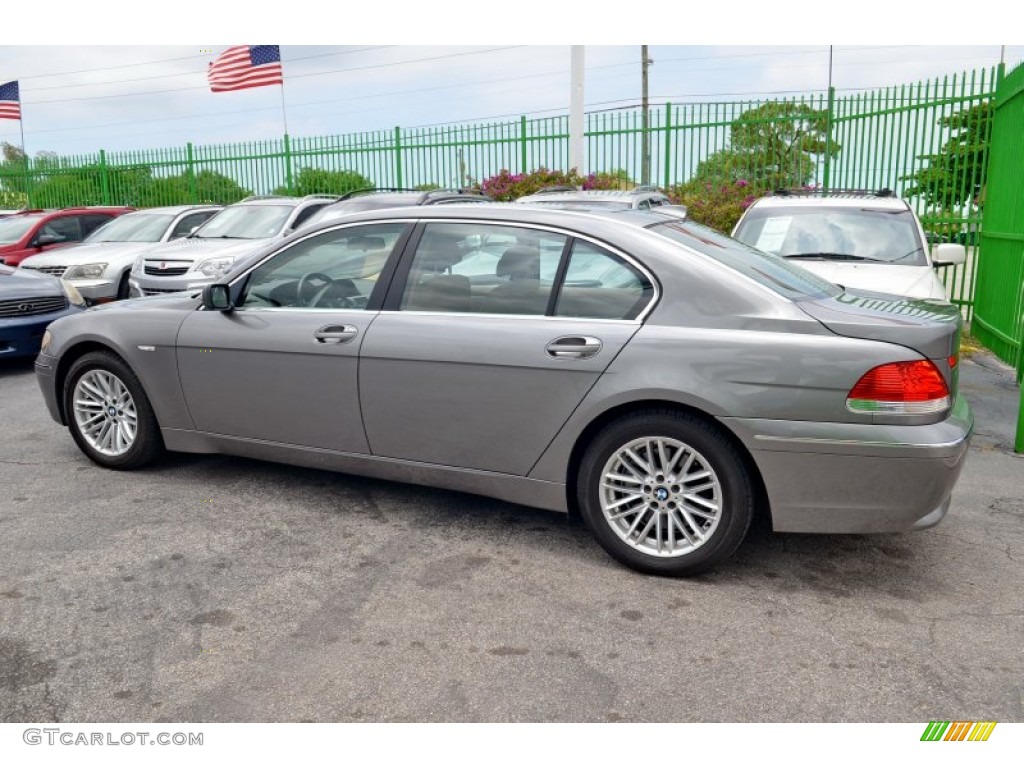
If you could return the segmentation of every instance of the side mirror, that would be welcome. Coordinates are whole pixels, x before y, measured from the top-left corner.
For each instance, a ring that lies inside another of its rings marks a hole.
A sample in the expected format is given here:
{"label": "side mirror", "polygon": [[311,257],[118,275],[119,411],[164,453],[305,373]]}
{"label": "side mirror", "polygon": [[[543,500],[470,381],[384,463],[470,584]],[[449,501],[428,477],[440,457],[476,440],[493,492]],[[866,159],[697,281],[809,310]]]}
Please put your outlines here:
{"label": "side mirror", "polygon": [[51,234],[41,234],[35,239],[35,247],[42,247],[59,243],[64,242],[66,238]]}
{"label": "side mirror", "polygon": [[204,305],[206,309],[224,312],[229,312],[233,310],[234,306],[231,300],[230,293],[230,287],[226,284],[212,284],[204,287],[202,295]]}
{"label": "side mirror", "polygon": [[964,264],[966,260],[966,250],[964,245],[951,243],[941,243],[933,247],[932,256],[932,261],[935,266],[944,266]]}

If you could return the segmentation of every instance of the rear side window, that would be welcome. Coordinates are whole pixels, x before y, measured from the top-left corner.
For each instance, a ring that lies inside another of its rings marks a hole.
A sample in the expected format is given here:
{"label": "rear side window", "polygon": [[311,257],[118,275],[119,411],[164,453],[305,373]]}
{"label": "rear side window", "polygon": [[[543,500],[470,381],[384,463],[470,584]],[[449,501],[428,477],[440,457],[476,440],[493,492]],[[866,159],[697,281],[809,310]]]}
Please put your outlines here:
{"label": "rear side window", "polygon": [[753,248],[720,233],[715,230],[688,220],[679,220],[652,225],[649,229],[699,252],[752,279],[791,300],[798,300],[840,295],[842,291],[837,286],[782,258]]}

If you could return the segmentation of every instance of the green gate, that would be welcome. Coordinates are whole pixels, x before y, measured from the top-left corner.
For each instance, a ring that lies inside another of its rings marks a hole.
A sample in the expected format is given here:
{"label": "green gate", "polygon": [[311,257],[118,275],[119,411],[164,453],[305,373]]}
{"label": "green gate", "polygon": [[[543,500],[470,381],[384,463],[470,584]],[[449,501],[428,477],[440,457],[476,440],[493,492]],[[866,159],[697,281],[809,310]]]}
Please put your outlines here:
{"label": "green gate", "polygon": [[[1024,64],[1001,79],[996,92],[984,209],[972,331],[983,344],[1016,368],[1018,383],[1024,373],[1024,171]],[[1018,420],[1015,449],[1024,453],[1024,389],[1023,389]]]}

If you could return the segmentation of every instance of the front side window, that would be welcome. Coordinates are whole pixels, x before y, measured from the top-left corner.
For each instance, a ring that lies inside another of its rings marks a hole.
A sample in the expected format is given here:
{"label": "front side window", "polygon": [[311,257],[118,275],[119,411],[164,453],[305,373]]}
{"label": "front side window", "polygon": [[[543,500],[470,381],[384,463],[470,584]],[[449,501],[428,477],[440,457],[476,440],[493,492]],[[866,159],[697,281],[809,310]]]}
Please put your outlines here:
{"label": "front side window", "polygon": [[58,242],[76,242],[82,240],[81,228],[78,218],[73,215],[54,219],[43,225],[40,231],[40,236],[51,236],[57,239]]}
{"label": "front side window", "polygon": [[175,225],[169,237],[172,240],[187,236],[194,230],[214,215],[217,211],[205,211],[187,215],[181,218]]}
{"label": "front side window", "polygon": [[274,307],[336,309],[360,309],[365,308],[389,257],[405,227],[404,223],[390,223],[341,228],[317,235],[298,242],[277,254],[251,272],[239,307]]}
{"label": "front side window", "polygon": [[543,315],[547,312],[559,263],[568,237],[561,234],[526,228],[479,223],[429,223],[425,227],[415,251],[399,309],[412,311],[467,312],[494,314]]}

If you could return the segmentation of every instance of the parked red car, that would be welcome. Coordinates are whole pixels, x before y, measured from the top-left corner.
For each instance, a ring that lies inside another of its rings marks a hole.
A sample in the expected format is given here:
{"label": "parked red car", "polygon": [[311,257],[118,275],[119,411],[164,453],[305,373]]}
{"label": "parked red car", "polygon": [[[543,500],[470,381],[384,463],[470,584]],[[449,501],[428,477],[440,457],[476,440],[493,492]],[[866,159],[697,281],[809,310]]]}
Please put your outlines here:
{"label": "parked red car", "polygon": [[114,218],[135,209],[129,207],[79,207],[51,211],[35,210],[20,211],[0,219],[0,263],[16,267],[25,258],[63,245],[80,242],[94,230]]}

